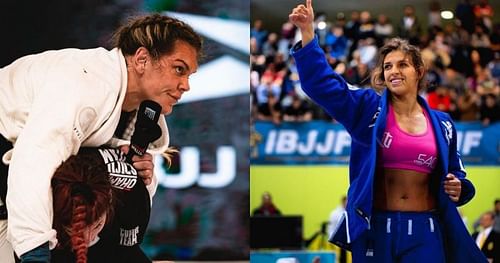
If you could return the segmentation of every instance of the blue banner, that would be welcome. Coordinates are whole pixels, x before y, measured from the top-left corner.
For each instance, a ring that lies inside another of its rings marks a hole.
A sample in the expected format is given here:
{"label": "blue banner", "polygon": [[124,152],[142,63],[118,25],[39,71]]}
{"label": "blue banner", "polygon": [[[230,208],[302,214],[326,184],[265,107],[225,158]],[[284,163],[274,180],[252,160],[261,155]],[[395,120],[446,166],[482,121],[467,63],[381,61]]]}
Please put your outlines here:
{"label": "blue banner", "polygon": [[[251,146],[251,164],[330,164],[347,165],[349,161],[351,137],[342,125],[322,121],[300,122],[285,122],[278,125],[268,122],[257,121],[252,129],[250,142]],[[467,165],[500,165],[500,122],[486,127],[477,122],[472,123],[456,123],[458,148],[463,161]]]}

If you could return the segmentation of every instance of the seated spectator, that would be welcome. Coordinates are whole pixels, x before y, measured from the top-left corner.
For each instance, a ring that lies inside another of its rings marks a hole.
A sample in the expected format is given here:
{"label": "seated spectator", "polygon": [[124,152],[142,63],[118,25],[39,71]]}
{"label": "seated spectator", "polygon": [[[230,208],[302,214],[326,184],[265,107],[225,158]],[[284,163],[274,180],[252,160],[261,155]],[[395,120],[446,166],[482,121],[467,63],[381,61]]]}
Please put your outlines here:
{"label": "seated spectator", "polygon": [[491,45],[491,49],[495,52],[500,52],[500,23],[496,23],[498,24],[495,24],[492,34],[490,36]]}
{"label": "seated spectator", "polygon": [[472,33],[474,29],[474,23],[475,19],[474,8],[470,0],[464,0],[459,2],[456,6],[455,12],[458,23],[469,33]]}
{"label": "seated spectator", "polygon": [[380,14],[374,28],[375,32],[376,43],[379,48],[385,44],[385,39],[386,39],[392,36],[394,32],[393,26],[390,22],[387,16],[383,14]]}
{"label": "seated spectator", "polygon": [[429,93],[428,96],[428,103],[431,108],[434,109],[446,112],[449,112],[451,108],[451,98],[448,89],[444,86],[437,86],[435,91]]}
{"label": "seated spectator", "polygon": [[441,14],[441,6],[439,2],[435,0],[432,0],[429,4],[428,22],[428,26],[429,28],[434,27],[442,27]]}
{"label": "seated spectator", "polygon": [[464,75],[451,68],[448,68],[444,70],[443,78],[447,81],[444,84],[454,90],[459,94],[463,94],[465,92],[467,80],[464,76]]}
{"label": "seated spectator", "polygon": [[256,91],[256,95],[257,103],[259,106],[263,104],[267,104],[268,99],[269,95],[273,95],[275,97],[279,98],[281,94],[281,88],[278,84],[278,83],[273,81],[271,77],[266,74],[264,74],[264,75],[261,79],[261,83],[257,86]]}
{"label": "seated spectator", "polygon": [[[500,233],[500,199],[495,199],[494,203],[493,204],[493,210],[492,210],[495,216],[495,222],[493,226],[493,228],[495,231]],[[474,232],[478,232],[478,228],[480,225],[480,223],[482,215],[480,217],[476,219],[476,220],[473,224],[473,230]]]}
{"label": "seated spectator", "polygon": [[362,63],[368,65],[369,67],[373,67],[375,62],[375,59],[377,55],[377,48],[375,44],[375,39],[373,38],[368,38],[364,39],[360,39],[358,43],[358,47],[360,63]]}
{"label": "seated spectator", "polygon": [[442,78],[442,76],[441,78],[442,73],[441,69],[435,66],[433,62],[430,62],[426,65],[430,65],[428,69],[425,73],[425,75],[423,79],[427,85],[427,89],[426,92],[429,93],[434,91],[437,86],[443,85]]}
{"label": "seated spectator", "polygon": [[474,13],[476,17],[480,22],[482,24],[489,30],[491,31],[492,27],[492,19],[494,15],[494,11],[492,7],[488,2],[488,0],[479,0],[478,3],[474,7]]}
{"label": "seated spectator", "polygon": [[412,5],[408,5],[404,7],[404,15],[401,19],[399,25],[398,32],[399,30],[399,36],[409,40],[410,44],[417,45],[417,47],[420,43],[420,38],[422,31],[420,22],[415,13],[415,9]]}
{"label": "seated spectator", "polygon": [[252,215],[255,216],[279,216],[281,215],[281,211],[276,207],[272,201],[272,197],[270,193],[268,192],[264,192],[262,196],[262,201],[261,205],[257,208],[253,210]]}
{"label": "seated spectator", "polygon": [[293,40],[295,36],[295,28],[293,24],[291,22],[287,21],[282,25],[281,32],[281,36],[279,41],[278,42],[278,52],[283,55],[284,60],[288,60],[289,52]]}
{"label": "seated spectator", "polygon": [[494,263],[496,262],[500,262],[500,233],[495,231],[493,227],[495,219],[495,215],[493,211],[489,211],[484,213],[481,217],[480,221],[481,231],[473,233],[472,236],[478,246],[489,261]]}
{"label": "seated spectator", "polygon": [[338,25],[334,25],[328,33],[327,33],[325,41],[326,49],[328,53],[329,51],[330,56],[336,59],[337,60],[345,60],[347,51],[347,41],[348,41],[344,34],[344,31],[342,27]]}
{"label": "seated spectator", "polygon": [[277,54],[278,50],[278,35],[275,33],[270,33],[267,37],[266,41],[262,44],[262,53],[266,56],[274,56]]}
{"label": "seated spectator", "polygon": [[286,121],[310,121],[312,118],[312,112],[307,102],[301,99],[298,95],[294,94],[293,96],[292,94],[292,101],[291,105],[285,108],[283,114],[283,120]]}
{"label": "seated spectator", "polygon": [[475,121],[478,119],[479,109],[479,96],[473,92],[469,89],[467,89],[463,95],[458,97],[457,106],[460,113],[460,121]]}
{"label": "seated spectator", "polygon": [[256,39],[256,43],[257,51],[260,55],[262,51],[262,46],[266,40],[268,34],[267,30],[263,29],[263,21],[259,19],[258,19],[256,20],[255,20],[252,28],[251,29],[250,35],[251,37]]}
{"label": "seated spectator", "polygon": [[260,120],[272,121],[278,125],[281,121],[281,106],[279,102],[280,97],[281,93],[281,84],[282,80],[278,79],[274,81],[268,76],[264,75],[262,78],[262,83],[257,87],[256,94],[257,103],[258,107],[257,112],[257,119]]}
{"label": "seated spectator", "polygon": [[362,11],[360,15],[360,24],[359,31],[358,35],[359,39],[375,38],[375,26],[372,20],[371,15],[369,11]]}
{"label": "seated spectator", "polygon": [[475,48],[489,48],[491,44],[490,38],[489,37],[487,33],[485,32],[484,27],[482,24],[476,24],[475,27],[474,32],[471,36],[471,46]]}
{"label": "seated spectator", "polygon": [[500,120],[500,105],[498,102],[497,97],[492,94],[488,94],[484,96],[483,97],[483,102],[480,108],[480,119],[484,126],[487,126],[491,124]]}
{"label": "seated spectator", "polygon": [[491,48],[491,43],[489,35],[485,32],[485,29],[483,25],[479,24],[475,25],[475,30],[471,37],[470,45],[479,52],[481,59],[481,65],[484,66],[493,59],[493,52]]}
{"label": "seated spectator", "polygon": [[481,71],[479,75],[481,76],[481,77],[476,78],[476,84],[477,84],[476,88],[476,92],[481,96],[483,96],[487,94],[492,94],[497,97],[500,95],[500,87],[492,77],[491,78],[490,71],[486,68],[481,68],[477,70]]}
{"label": "seated spectator", "polygon": [[262,104],[258,107],[257,120],[271,121],[276,124],[280,124],[281,122],[281,105],[279,102],[279,98],[275,97],[275,95],[271,94],[269,94],[267,98],[267,102],[268,103]]}
{"label": "seated spectator", "polygon": [[491,61],[487,66],[488,70],[491,72],[491,76],[495,79],[497,83],[500,83],[500,51],[496,51],[494,56],[494,60]]}
{"label": "seated spectator", "polygon": [[470,44],[470,35],[467,30],[462,27],[459,23],[455,23],[453,24],[446,24],[443,29],[443,30],[445,34],[445,41],[452,49],[452,50],[457,48],[458,47],[462,47]]}
{"label": "seated spectator", "polygon": [[370,72],[367,65],[363,63],[358,63],[357,65],[347,70],[346,75],[346,81],[351,84],[354,85],[361,87],[366,87],[370,85]]}

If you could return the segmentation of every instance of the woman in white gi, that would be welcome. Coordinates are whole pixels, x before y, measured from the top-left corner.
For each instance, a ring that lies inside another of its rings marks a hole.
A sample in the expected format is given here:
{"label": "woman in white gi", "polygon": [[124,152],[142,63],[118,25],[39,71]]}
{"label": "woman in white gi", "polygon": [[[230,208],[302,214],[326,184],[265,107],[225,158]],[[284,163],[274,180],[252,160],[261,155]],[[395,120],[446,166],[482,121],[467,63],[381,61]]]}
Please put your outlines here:
{"label": "woman in white gi", "polygon": [[[50,182],[55,169],[72,154],[76,154],[81,146],[95,147],[107,144],[113,147],[124,143],[119,140],[128,140],[133,128],[135,117],[133,113],[142,101],[148,99],[158,102],[162,107],[162,114],[170,114],[173,106],[189,88],[189,76],[197,70],[203,40],[190,26],[174,18],[154,14],[133,19],[115,32],[115,49],[107,50],[103,48],[87,49],[68,49],[49,51],[20,58],[0,70],[0,155],[3,161],[0,165],[0,189],[5,189],[8,183],[7,195],[3,192],[0,205],[8,212],[0,222],[0,257],[3,262],[13,262],[12,248],[22,261],[49,262],[49,250],[57,246],[56,234],[52,227],[53,212]],[[151,154],[146,154],[141,158],[134,156],[134,166],[145,181],[150,191],[154,192],[156,185]],[[169,138],[165,119],[162,115],[158,123],[163,131],[162,136],[150,145],[152,153],[164,152],[168,147]]]}

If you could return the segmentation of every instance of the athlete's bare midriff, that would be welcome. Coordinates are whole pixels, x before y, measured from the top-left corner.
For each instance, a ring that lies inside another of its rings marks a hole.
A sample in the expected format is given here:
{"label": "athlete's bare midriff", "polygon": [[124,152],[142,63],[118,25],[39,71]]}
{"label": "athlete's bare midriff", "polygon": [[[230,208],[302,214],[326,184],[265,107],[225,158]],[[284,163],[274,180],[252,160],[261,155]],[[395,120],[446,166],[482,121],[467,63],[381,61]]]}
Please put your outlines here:
{"label": "athlete's bare midriff", "polygon": [[407,170],[382,168],[384,169],[379,169],[375,177],[374,198],[374,209],[381,211],[411,211],[416,212],[429,211],[435,208],[436,203],[435,199],[430,190],[430,174]]}

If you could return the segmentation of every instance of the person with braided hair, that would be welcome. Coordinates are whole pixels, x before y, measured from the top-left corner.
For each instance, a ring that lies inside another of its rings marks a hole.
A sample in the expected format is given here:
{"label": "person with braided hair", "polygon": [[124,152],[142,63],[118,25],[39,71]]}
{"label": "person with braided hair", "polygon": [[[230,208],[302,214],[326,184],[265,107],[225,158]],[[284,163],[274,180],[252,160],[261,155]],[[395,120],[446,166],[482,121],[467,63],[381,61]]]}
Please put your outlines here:
{"label": "person with braided hair", "polygon": [[[51,181],[53,197],[54,218],[53,222],[53,226],[57,233],[58,244],[53,253],[60,254],[59,258],[63,258],[74,257],[66,262],[87,263],[87,252],[88,248],[99,240],[98,236],[107,221],[111,220],[113,208],[112,201],[112,190],[110,181],[108,177],[108,171],[104,165],[95,165],[101,162],[98,156],[89,150],[82,150],[77,156],[72,156],[58,167]],[[55,262],[61,261],[55,256],[52,261]],[[66,253],[60,252],[65,250]]]}
{"label": "person with braided hair", "polygon": [[140,247],[150,218],[151,197],[143,181],[138,176],[138,171],[130,164],[126,162],[126,155],[122,150],[110,148],[82,148],[77,155],[72,156],[58,167],[51,182],[52,186],[54,214],[53,226],[57,233],[58,244],[51,254],[51,263],[65,263],[69,262],[86,263],[98,262],[119,263],[150,263],[151,261],[144,253]]}
{"label": "person with braided hair", "polygon": [[150,14],[133,18],[117,30],[113,37],[113,50],[101,48],[53,50],[20,58],[0,70],[0,155],[3,159],[0,163],[0,257],[3,263],[14,263],[14,256],[19,257],[22,262],[50,262],[50,250],[55,248],[58,241],[52,225],[53,219],[52,194],[50,190],[50,180],[56,169],[63,161],[78,153],[81,147],[98,147],[105,145],[114,148],[120,145],[128,145],[140,103],[145,100],[151,100],[161,105],[162,111],[158,123],[161,128],[162,136],[150,144],[149,153],[132,158],[133,165],[152,195],[157,187],[157,181],[153,174],[153,154],[163,153],[169,149],[169,137],[165,117],[185,92],[189,90],[189,77],[196,72],[202,52],[202,38],[187,24],[175,18],[158,14]]}

